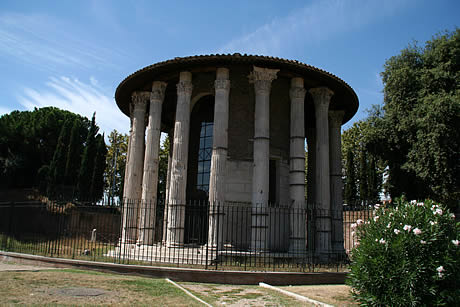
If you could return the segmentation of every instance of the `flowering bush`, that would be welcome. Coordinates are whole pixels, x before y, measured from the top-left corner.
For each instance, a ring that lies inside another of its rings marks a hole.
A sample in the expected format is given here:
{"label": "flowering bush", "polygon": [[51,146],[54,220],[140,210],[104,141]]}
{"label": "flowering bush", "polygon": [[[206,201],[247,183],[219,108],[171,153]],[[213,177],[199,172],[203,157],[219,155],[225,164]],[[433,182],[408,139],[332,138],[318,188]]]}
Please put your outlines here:
{"label": "flowering bush", "polygon": [[455,216],[443,207],[429,200],[422,202],[413,201],[409,202],[402,199],[396,201],[396,206],[389,208],[377,207],[375,211],[375,217],[368,222],[358,221],[353,225],[355,233],[360,243],[352,250],[351,257],[352,263],[348,283],[353,287],[353,296],[362,304],[372,306],[452,306],[460,302],[460,223],[455,223]]}

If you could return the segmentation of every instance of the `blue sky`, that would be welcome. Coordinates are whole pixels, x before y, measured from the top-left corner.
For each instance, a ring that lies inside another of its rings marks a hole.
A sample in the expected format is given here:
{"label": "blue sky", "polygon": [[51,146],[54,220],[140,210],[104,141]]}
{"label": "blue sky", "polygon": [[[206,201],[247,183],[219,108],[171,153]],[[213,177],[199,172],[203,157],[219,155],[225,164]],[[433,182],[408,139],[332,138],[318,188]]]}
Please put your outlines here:
{"label": "blue sky", "polygon": [[91,1],[36,1],[2,0],[0,6],[0,115],[15,110],[25,110],[52,105],[90,117],[94,111],[100,128],[107,133],[113,129],[128,132],[129,120],[117,108],[113,98],[116,87],[126,76],[147,65],[172,58],[200,54],[223,53],[242,53],[268,55],[297,60],[326,70],[340,77],[354,88],[360,100],[360,110],[345,127],[366,116],[366,110],[373,104],[380,104],[383,99],[380,73],[386,60],[415,40],[422,44],[440,31],[452,30],[459,25],[460,0],[391,0],[368,1],[362,0],[264,1],[136,1],[132,0],[116,1],[95,0]]}

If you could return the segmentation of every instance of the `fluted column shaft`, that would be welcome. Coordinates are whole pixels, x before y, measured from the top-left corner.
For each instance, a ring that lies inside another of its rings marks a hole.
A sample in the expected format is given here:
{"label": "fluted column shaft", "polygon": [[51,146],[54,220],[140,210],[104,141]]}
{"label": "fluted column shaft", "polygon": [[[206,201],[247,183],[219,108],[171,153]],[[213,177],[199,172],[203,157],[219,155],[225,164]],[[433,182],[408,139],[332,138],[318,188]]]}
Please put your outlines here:
{"label": "fluted column shaft", "polygon": [[228,143],[228,128],[229,106],[229,95],[230,91],[229,70],[226,68],[218,68],[216,73],[215,88],[214,122],[213,129],[213,147],[211,163],[209,194],[210,209],[209,222],[208,244],[212,247],[222,247],[223,243],[222,237],[223,233],[223,205],[225,201],[225,192],[226,188],[225,184]]}
{"label": "fluted column shaft", "polygon": [[132,124],[132,128],[131,132],[128,153],[129,151],[129,159],[126,166],[125,189],[124,200],[123,225],[122,241],[132,243],[136,241],[139,204],[141,198],[142,178],[142,173],[144,157],[145,117],[147,102],[149,98],[149,92],[134,92],[132,95],[132,102],[130,107]]}
{"label": "fluted column shaft", "polygon": [[290,237],[289,248],[290,252],[301,253],[305,251],[306,244],[305,239],[305,229],[306,225],[304,207],[305,209],[305,147],[304,102],[305,95],[304,82],[303,78],[293,78],[291,82],[290,97],[291,101],[290,126],[290,196],[292,203],[290,214]]}
{"label": "fluted column shaft", "polygon": [[146,140],[142,186],[142,197],[141,210],[139,226],[138,244],[145,244],[152,245],[154,242],[154,232],[156,217],[157,191],[159,163],[159,153],[161,130],[161,119],[162,107],[166,85],[166,82],[154,81],[150,95],[150,104]]}
{"label": "fluted column shaft", "polygon": [[253,158],[254,162],[252,183],[253,183],[252,203],[251,246],[252,250],[265,250],[268,232],[267,214],[269,187],[269,133],[270,127],[269,123],[270,99],[271,84],[279,70],[263,68],[254,66],[254,69],[250,76],[250,81],[254,83],[255,95],[255,124]]}
{"label": "fluted column shaft", "polygon": [[316,134],[316,178],[315,182],[316,214],[316,233],[315,248],[317,256],[321,259],[327,259],[331,250],[331,218],[330,195],[329,146],[329,141],[328,110],[333,91],[325,87],[311,89],[310,92],[313,97],[315,108]]}
{"label": "fluted column shaft", "polygon": [[189,134],[190,124],[190,103],[192,91],[192,74],[189,72],[181,72],[179,82],[177,85],[177,102],[175,123],[174,130],[174,137],[173,154],[171,168],[171,175],[168,210],[167,241],[167,246],[182,246],[184,242],[185,208],[186,198],[187,171],[188,157]]}
{"label": "fluted column shaft", "polygon": [[342,187],[342,168],[341,145],[341,127],[344,114],[344,111],[329,111],[329,128],[330,172],[330,184],[332,219],[332,250],[337,253],[344,253],[343,223],[343,210]]}
{"label": "fluted column shaft", "polygon": [[315,184],[316,174],[315,176],[316,168],[316,156],[315,158],[316,152],[316,128],[307,128],[306,132],[308,153],[307,154],[308,163],[307,170],[307,200],[308,204],[315,204]]}

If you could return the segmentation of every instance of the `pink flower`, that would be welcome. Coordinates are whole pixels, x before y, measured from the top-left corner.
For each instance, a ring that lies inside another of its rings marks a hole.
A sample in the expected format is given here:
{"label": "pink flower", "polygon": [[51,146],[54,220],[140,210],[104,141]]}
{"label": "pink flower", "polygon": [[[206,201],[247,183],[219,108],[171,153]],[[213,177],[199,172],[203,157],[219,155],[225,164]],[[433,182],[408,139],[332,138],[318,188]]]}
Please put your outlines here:
{"label": "pink flower", "polygon": [[376,216],[373,218],[374,222],[378,222],[377,221],[379,218],[379,216]]}
{"label": "pink flower", "polygon": [[433,212],[434,215],[438,215],[436,214],[441,215],[443,214],[443,213],[442,209],[438,208]]}
{"label": "pink flower", "polygon": [[391,223],[388,223],[387,227],[388,229],[391,228]]}
{"label": "pink flower", "polygon": [[380,208],[380,204],[375,204],[374,207],[374,209],[379,209]]}
{"label": "pink flower", "polygon": [[394,232],[397,236],[400,232],[400,230],[396,229],[394,229]]}
{"label": "pink flower", "polygon": [[412,200],[411,199],[410,204],[415,204],[418,202],[416,200]]}
{"label": "pink flower", "polygon": [[415,228],[413,231],[414,234],[416,235],[420,235],[422,232],[419,228]]}
{"label": "pink flower", "polygon": [[356,225],[358,224],[354,223],[352,225],[351,223],[351,228],[354,229],[358,226]]}
{"label": "pink flower", "polygon": [[403,230],[405,230],[409,232],[411,231],[412,227],[413,226],[408,225],[404,225]]}
{"label": "pink flower", "polygon": [[385,244],[386,242],[382,237],[379,241],[380,244]]}
{"label": "pink flower", "polygon": [[365,222],[361,219],[358,219],[356,222],[356,223],[358,226],[364,223]]}
{"label": "pink flower", "polygon": [[459,244],[459,240],[452,240],[452,243],[456,246],[460,245]]}
{"label": "pink flower", "polygon": [[424,206],[424,203],[423,202],[419,202],[418,201],[417,206]]}
{"label": "pink flower", "polygon": [[422,244],[426,244],[427,242],[423,240],[420,240],[421,245]]}

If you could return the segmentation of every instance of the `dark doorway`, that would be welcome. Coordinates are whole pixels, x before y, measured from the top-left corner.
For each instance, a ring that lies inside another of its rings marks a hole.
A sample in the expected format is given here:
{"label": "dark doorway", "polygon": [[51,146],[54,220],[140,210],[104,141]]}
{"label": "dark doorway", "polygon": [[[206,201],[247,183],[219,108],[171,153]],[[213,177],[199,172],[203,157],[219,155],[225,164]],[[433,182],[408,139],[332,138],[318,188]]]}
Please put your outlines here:
{"label": "dark doorway", "polygon": [[208,228],[208,203],[210,172],[211,166],[213,134],[214,100],[214,96],[209,95],[203,97],[196,102],[191,113],[188,161],[187,186],[187,199],[184,242],[190,244],[204,244],[207,242]]}

